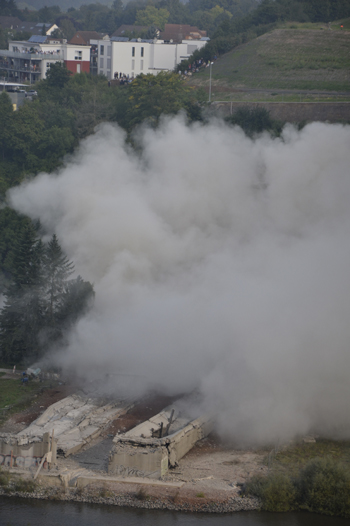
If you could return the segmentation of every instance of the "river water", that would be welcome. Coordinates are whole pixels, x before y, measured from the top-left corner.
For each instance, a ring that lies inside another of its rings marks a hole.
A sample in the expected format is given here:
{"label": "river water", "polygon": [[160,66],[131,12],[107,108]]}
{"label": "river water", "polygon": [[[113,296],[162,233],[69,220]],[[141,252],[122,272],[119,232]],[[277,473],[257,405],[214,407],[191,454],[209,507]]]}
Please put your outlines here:
{"label": "river water", "polygon": [[0,526],[7,526],[129,526],[243,526],[349,526],[349,520],[304,513],[275,514],[260,512],[242,512],[219,515],[215,514],[194,514],[165,511],[138,510],[127,508],[121,508],[113,506],[47,501],[4,497],[0,497]]}

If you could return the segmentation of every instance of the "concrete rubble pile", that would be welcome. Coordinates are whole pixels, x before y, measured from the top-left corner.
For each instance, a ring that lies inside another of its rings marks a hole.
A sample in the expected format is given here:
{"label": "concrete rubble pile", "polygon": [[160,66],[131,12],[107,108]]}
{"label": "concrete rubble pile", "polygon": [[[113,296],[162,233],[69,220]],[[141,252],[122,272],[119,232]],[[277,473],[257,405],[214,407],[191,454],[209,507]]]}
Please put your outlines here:
{"label": "concrete rubble pile", "polygon": [[159,479],[165,475],[170,467],[176,467],[178,462],[195,444],[199,440],[207,436],[213,430],[213,424],[209,418],[203,416],[193,420],[181,409],[175,403],[148,420],[137,426],[125,434],[116,436],[113,441],[114,445],[109,457],[108,473],[124,476],[135,476]]}
{"label": "concrete rubble pile", "polygon": [[18,434],[18,436],[25,437],[41,437],[47,432],[51,433],[54,429],[54,435],[58,440],[57,449],[58,453],[67,456],[77,452],[85,445],[98,436],[111,421],[127,412],[134,404],[124,400],[120,400],[105,404],[104,402],[77,395],[71,395],[50,406],[43,414],[23,431]]}

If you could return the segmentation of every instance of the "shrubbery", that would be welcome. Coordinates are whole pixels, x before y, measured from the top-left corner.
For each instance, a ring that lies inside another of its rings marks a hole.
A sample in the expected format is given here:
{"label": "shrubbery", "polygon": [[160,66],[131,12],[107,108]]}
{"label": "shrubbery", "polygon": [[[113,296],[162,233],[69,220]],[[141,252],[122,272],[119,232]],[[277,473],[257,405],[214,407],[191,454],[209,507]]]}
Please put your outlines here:
{"label": "shrubbery", "polygon": [[252,108],[245,106],[244,107],[238,108],[232,116],[226,118],[225,120],[231,124],[240,126],[246,134],[250,137],[257,133],[260,133],[264,131],[269,131],[272,135],[279,136],[282,130],[282,123],[271,118],[269,111],[262,107]]}
{"label": "shrubbery", "polygon": [[297,482],[298,488],[298,500],[301,506],[312,511],[329,515],[334,515],[346,517],[350,517],[350,474],[341,464],[334,461],[330,458],[316,458],[308,463],[301,472]]}
{"label": "shrubbery", "polygon": [[271,474],[266,477],[261,476],[253,477],[251,481],[247,484],[246,491],[247,493],[252,494],[260,498],[263,504],[263,509],[267,511],[284,512],[292,510],[296,508],[296,501],[297,491],[291,479],[286,475],[280,473],[278,474]]}
{"label": "shrubbery", "polygon": [[279,473],[270,474],[266,477],[260,476],[253,477],[246,487],[246,494],[254,495],[261,499],[262,509],[267,511],[282,512],[298,509],[305,509],[313,512],[350,518],[350,473],[344,466],[330,458],[317,458],[310,461],[295,480],[286,475]]}

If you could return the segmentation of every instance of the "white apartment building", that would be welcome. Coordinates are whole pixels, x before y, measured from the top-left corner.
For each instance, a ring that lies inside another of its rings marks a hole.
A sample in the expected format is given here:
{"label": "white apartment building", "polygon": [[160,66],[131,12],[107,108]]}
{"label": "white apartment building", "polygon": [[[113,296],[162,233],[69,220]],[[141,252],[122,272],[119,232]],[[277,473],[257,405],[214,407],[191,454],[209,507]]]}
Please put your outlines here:
{"label": "white apartment building", "polygon": [[114,78],[117,74],[128,75],[132,78],[142,73],[146,74],[151,73],[155,75],[161,71],[172,71],[183,60],[189,58],[194,51],[205,46],[209,38],[204,38],[200,40],[184,40],[180,43],[165,42],[162,40],[147,40],[135,39],[131,40],[121,37],[112,37],[110,41],[102,40],[90,42],[97,45],[98,53],[98,74],[103,74],[110,80]]}

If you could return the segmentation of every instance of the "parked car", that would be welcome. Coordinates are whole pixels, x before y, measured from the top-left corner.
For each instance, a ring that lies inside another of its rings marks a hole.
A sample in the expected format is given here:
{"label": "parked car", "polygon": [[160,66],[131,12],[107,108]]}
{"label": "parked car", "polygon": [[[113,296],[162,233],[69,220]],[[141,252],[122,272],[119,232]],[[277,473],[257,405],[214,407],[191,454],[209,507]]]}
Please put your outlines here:
{"label": "parked car", "polygon": [[29,97],[36,96],[38,95],[36,90],[28,90],[26,93],[27,98],[29,95]]}

